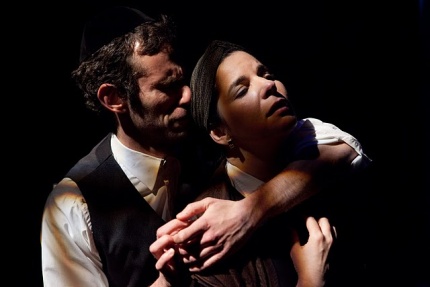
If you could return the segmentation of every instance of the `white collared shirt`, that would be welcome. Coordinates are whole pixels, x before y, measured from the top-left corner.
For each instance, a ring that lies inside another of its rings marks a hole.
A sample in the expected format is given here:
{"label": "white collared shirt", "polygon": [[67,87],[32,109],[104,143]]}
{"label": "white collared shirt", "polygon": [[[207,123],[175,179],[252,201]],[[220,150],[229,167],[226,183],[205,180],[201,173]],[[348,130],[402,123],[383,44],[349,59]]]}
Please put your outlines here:
{"label": "white collared shirt", "polygon": [[[111,141],[112,152],[116,161],[117,161],[121,168],[138,191],[157,213],[166,221],[170,220],[172,218],[172,214],[170,214],[168,203],[169,195],[166,186],[155,186],[160,168],[167,163],[167,159],[162,159],[149,155],[129,149],[120,142],[114,134]],[[177,183],[180,171],[179,162],[173,158],[169,158],[169,168],[171,163],[176,171],[170,171],[160,175],[165,177],[163,179],[165,183],[170,182],[171,186],[173,182]]]}

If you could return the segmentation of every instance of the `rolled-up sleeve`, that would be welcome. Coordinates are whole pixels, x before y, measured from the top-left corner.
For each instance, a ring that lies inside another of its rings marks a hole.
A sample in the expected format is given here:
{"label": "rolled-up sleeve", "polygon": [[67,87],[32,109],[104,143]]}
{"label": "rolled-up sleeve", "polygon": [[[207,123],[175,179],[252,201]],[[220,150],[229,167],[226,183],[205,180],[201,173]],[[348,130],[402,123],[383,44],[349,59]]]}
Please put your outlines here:
{"label": "rolled-up sleeve", "polygon": [[331,144],[343,142],[347,144],[357,152],[357,156],[351,163],[354,170],[359,170],[368,166],[372,161],[365,153],[359,141],[353,136],[334,125],[315,118],[306,118],[299,121],[295,131],[295,153],[300,153],[303,149],[312,145],[321,144]]}

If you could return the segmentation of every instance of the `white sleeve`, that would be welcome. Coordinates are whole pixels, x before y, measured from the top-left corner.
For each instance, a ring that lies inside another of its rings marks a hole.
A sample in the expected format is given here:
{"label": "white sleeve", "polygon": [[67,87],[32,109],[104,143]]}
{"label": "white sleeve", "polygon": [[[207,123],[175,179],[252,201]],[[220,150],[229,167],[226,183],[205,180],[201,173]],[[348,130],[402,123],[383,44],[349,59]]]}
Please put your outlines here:
{"label": "white sleeve", "polygon": [[295,153],[297,154],[305,148],[312,145],[319,144],[329,144],[343,142],[347,144],[356,151],[358,155],[351,163],[354,169],[360,169],[366,167],[372,160],[365,154],[359,141],[353,136],[330,123],[327,123],[315,118],[306,118],[299,121],[295,131]]}
{"label": "white sleeve", "polygon": [[107,279],[102,270],[102,264],[92,236],[91,225],[87,205],[78,187],[71,179],[65,178],[58,184],[54,188],[48,197],[46,201],[42,219],[41,234],[42,270],[43,281],[45,287],[78,286],[88,286],[107,287],[108,283]]}

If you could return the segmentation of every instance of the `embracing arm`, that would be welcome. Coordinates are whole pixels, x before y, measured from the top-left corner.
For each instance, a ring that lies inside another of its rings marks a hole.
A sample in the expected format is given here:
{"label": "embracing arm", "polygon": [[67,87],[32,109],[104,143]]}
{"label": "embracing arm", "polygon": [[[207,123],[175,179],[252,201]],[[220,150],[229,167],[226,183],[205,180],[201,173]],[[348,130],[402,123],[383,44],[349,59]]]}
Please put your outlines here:
{"label": "embracing arm", "polygon": [[[351,169],[351,163],[357,154],[351,147],[344,143],[329,145],[318,145],[319,154],[316,159],[298,160],[291,163],[279,174],[242,200],[234,201],[208,198],[188,204],[184,210],[177,215],[177,219],[171,221],[158,230],[158,236],[175,232],[174,238],[176,243],[183,243],[193,238],[201,236],[199,240],[201,247],[198,260],[194,258],[186,262],[192,271],[197,271],[205,269],[221,259],[233,253],[241,247],[258,227],[270,218],[288,210],[315,194],[323,187],[325,182],[334,179],[342,173],[348,173]],[[197,217],[189,226],[184,229],[180,222],[187,222]]]}
{"label": "embracing arm", "polygon": [[357,153],[348,145],[344,143],[330,145],[318,145],[319,156],[315,159],[304,159],[291,162],[284,170],[269,181],[261,186],[243,200],[244,208],[251,210],[253,215],[251,218],[254,222],[253,224],[258,227],[268,219],[292,208],[318,192],[327,184],[340,176],[350,173],[352,169],[351,163],[357,157]]}
{"label": "embracing arm", "polygon": [[[241,247],[258,227],[271,218],[292,208],[320,191],[326,184],[336,180],[343,175],[348,175],[355,171],[364,169],[371,161],[364,153],[360,144],[356,138],[333,125],[314,118],[308,118],[300,121],[290,139],[293,144],[293,153],[296,160],[291,162],[282,172],[261,186],[245,198],[238,201],[233,201],[211,198],[207,198],[187,205],[183,211],[177,214],[176,219],[166,224],[158,230],[159,235],[176,233],[174,239],[176,243],[185,243],[191,239],[201,245],[197,255],[186,261],[192,271],[202,270],[232,254]],[[180,221],[192,224],[182,229]]]}

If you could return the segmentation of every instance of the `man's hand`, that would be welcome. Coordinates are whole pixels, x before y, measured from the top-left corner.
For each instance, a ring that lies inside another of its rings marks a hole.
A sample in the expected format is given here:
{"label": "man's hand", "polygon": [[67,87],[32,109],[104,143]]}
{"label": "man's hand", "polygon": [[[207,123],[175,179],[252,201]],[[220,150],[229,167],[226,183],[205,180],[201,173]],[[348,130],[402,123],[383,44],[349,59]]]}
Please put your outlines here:
{"label": "man's hand", "polygon": [[162,236],[166,234],[172,234],[175,242],[179,247],[179,252],[190,271],[198,271],[203,270],[217,262],[222,258],[228,257],[242,246],[249,237],[256,227],[256,223],[253,219],[257,219],[259,216],[251,216],[254,211],[244,200],[234,201],[217,199],[209,197],[196,202],[188,204],[184,210],[178,214],[176,219],[172,220],[158,229],[157,236]]}
{"label": "man's hand", "polygon": [[175,243],[179,245],[177,249],[183,260],[188,266],[190,271],[200,271],[231,255],[244,245],[255,230],[265,222],[273,217],[289,210],[313,195],[319,191],[325,182],[338,177],[339,171],[348,172],[345,165],[350,167],[351,161],[357,154],[352,148],[345,144],[335,145],[318,145],[319,155],[318,159],[297,160],[291,163],[281,172],[271,180],[261,186],[242,200],[234,201],[211,198],[206,198],[196,202],[188,204],[184,210],[177,214],[176,218],[158,229],[157,234],[160,238],[164,234],[172,235]]}

